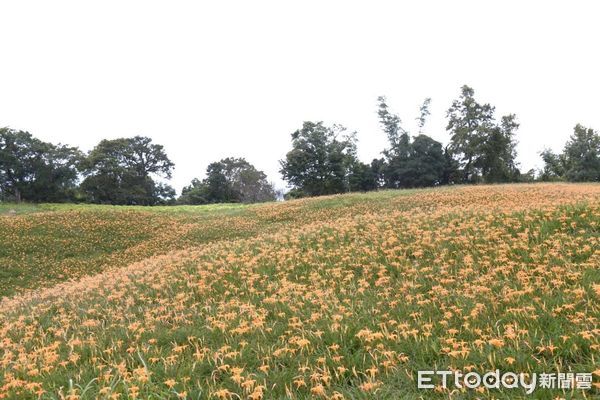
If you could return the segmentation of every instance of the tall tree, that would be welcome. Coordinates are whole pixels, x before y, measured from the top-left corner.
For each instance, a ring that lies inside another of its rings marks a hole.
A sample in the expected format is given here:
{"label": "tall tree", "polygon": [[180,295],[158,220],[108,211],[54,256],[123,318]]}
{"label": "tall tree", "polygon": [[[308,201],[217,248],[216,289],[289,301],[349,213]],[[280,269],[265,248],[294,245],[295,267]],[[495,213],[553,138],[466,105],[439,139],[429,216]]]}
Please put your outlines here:
{"label": "tall tree", "polygon": [[377,161],[374,160],[375,164],[367,164],[357,161],[351,166],[348,183],[349,185],[349,190],[355,192],[363,192],[375,190],[378,188],[378,168]]}
{"label": "tall tree", "polygon": [[356,162],[356,134],[347,132],[346,128],[339,125],[328,127],[321,122],[310,122],[306,121],[302,128],[292,133],[292,150],[286,154],[285,159],[280,161],[281,167],[280,171],[286,181],[295,189],[295,193],[310,196],[314,196],[346,192],[349,188],[349,177],[353,166]]}
{"label": "tall tree", "polygon": [[257,169],[243,158],[230,158],[224,160],[226,175],[234,191],[240,194],[240,201],[243,203],[253,203],[271,201],[276,200],[276,193],[273,184],[268,181],[265,173]]}
{"label": "tall tree", "polygon": [[373,172],[375,180],[375,188],[386,187],[385,171],[386,163],[385,158],[376,158],[371,161],[370,167]]}
{"label": "tall tree", "polygon": [[455,158],[449,144],[444,147],[443,152],[444,164],[441,182],[439,183],[446,185],[461,182],[462,178],[460,171],[460,164]]}
{"label": "tall tree", "polygon": [[515,181],[519,173],[516,163],[516,143],[514,137],[519,125],[514,114],[510,114],[502,117],[500,124],[492,127],[482,133],[484,136],[481,141],[480,154],[476,164],[481,170],[481,175],[485,182],[492,183],[506,182]]}
{"label": "tall tree", "polygon": [[[430,137],[421,133],[412,139],[410,133],[401,126],[401,120],[399,116],[390,112],[385,97],[381,96],[377,99],[379,103],[378,113],[380,124],[388,137],[390,147],[383,152],[385,159],[382,169],[386,188],[401,188],[431,186],[442,183],[444,175],[444,169],[446,165],[441,144]],[[423,129],[428,115],[431,100],[427,97],[420,109],[420,114],[417,120],[420,133]]]}
{"label": "tall tree", "polygon": [[39,140],[27,132],[14,130],[9,128],[0,128],[0,196],[8,199],[12,199],[18,202],[22,200],[37,202],[59,202],[73,200],[78,176],[77,167],[81,154],[77,148],[61,145],[56,145]]}
{"label": "tall tree", "polygon": [[81,165],[85,178],[81,185],[81,189],[86,194],[88,201],[96,203],[153,205],[165,203],[171,201],[175,191],[168,185],[155,183],[155,178],[170,178],[174,165],[167,156],[162,145],[154,144],[150,138],[139,136],[131,138],[122,138],[110,140],[102,140],[87,156]]}
{"label": "tall tree", "polygon": [[405,169],[404,186],[409,187],[422,187],[438,185],[442,182],[444,169],[445,165],[445,161],[441,143],[424,134],[420,134],[414,138],[410,146],[411,150]]}
{"label": "tall tree", "polygon": [[126,139],[126,150],[123,154],[125,158],[127,166],[135,171],[140,176],[148,176],[153,174],[170,179],[174,165],[168,158],[162,145],[152,143],[152,139],[147,137],[139,136]]}
{"label": "tall tree", "polygon": [[431,98],[426,98],[421,106],[419,110],[419,117],[417,118],[419,131],[418,129],[418,134],[422,134],[423,133],[423,129],[426,123],[427,119],[427,118],[430,114],[430,110],[429,110],[431,102]]}
{"label": "tall tree", "polygon": [[201,180],[197,178],[193,178],[189,186],[185,186],[182,190],[181,196],[177,200],[178,204],[194,205],[205,204],[209,204],[210,202],[207,185]]}
{"label": "tall tree", "polygon": [[565,173],[568,167],[567,162],[566,156],[563,154],[556,154],[549,149],[544,149],[540,154],[544,163],[544,166],[541,172],[540,177],[541,181],[553,181],[565,179]]}
{"label": "tall tree", "polygon": [[385,149],[383,153],[386,159],[386,164],[384,167],[384,174],[386,182],[386,186],[391,188],[402,187],[402,181],[404,181],[405,168],[410,154],[410,137],[409,132],[402,127],[402,121],[398,115],[390,112],[386,97],[381,95],[377,100],[379,104],[378,113],[380,125],[386,134],[390,145],[389,149]]}
{"label": "tall tree", "polygon": [[514,114],[502,117],[501,122],[497,123],[494,117],[495,108],[489,104],[481,104],[475,100],[473,89],[466,85],[461,88],[461,93],[458,99],[454,101],[447,112],[448,124],[446,129],[450,132],[451,138],[449,149],[457,160],[462,170],[462,182],[468,183],[477,181],[481,179],[488,182],[504,182],[512,180],[518,173],[515,160],[516,155],[515,150],[514,132],[519,127]]}
{"label": "tall tree", "polygon": [[379,122],[387,136],[390,144],[390,150],[385,150],[396,156],[407,158],[409,151],[409,143],[410,141],[409,132],[402,127],[402,121],[398,115],[390,112],[386,97],[384,95],[377,98],[378,104],[378,110]]}
{"label": "tall tree", "polygon": [[565,154],[568,161],[568,168],[566,172],[567,179],[571,181],[600,181],[600,135],[591,128],[587,128],[579,124],[577,124],[571,137],[565,147]]}
{"label": "tall tree", "polygon": [[478,159],[481,155],[481,148],[484,136],[494,126],[494,107],[488,104],[480,104],[474,98],[474,90],[468,86],[464,85],[461,89],[461,94],[459,99],[455,100],[447,112],[448,122],[447,129],[451,134],[451,144],[450,148],[455,155],[457,155],[463,171],[462,182],[472,182],[477,180],[478,175],[476,171],[476,167]]}
{"label": "tall tree", "polygon": [[600,181],[600,135],[593,129],[577,124],[572,135],[566,144],[561,154],[555,154],[548,150],[544,150],[541,154],[545,164],[541,177],[545,180],[562,179],[575,182],[588,181]]}
{"label": "tall tree", "polygon": [[182,190],[182,196],[177,200],[181,204],[231,203],[233,202],[250,203],[273,201],[277,198],[272,184],[268,182],[265,174],[257,169],[243,158],[234,158],[230,157],[210,164],[207,168],[207,177],[202,181],[194,179],[191,184]]}

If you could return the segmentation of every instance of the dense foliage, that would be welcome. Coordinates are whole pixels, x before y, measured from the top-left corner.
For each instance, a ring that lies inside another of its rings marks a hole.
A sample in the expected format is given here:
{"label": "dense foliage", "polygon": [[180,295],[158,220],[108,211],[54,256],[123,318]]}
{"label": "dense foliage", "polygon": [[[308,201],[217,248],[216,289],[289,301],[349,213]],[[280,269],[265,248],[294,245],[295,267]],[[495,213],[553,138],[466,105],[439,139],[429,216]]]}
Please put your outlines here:
{"label": "dense foliage", "polygon": [[226,158],[217,162],[213,162],[207,167],[205,180],[194,179],[189,186],[183,188],[181,197],[177,200],[179,204],[238,203],[256,203],[276,200],[276,194],[272,184],[268,182],[265,173],[257,169],[243,158]]}
{"label": "dense foliage", "polygon": [[82,155],[76,148],[44,142],[34,137],[28,132],[14,130],[7,128],[0,128],[0,199],[18,201],[25,200],[35,202],[62,202],[74,200],[77,179],[78,175],[76,167]]}
{"label": "dense foliage", "polygon": [[460,182],[469,183],[482,181],[491,183],[515,181],[519,173],[516,164],[516,156],[514,134],[519,125],[514,114],[503,116],[499,123],[494,118],[495,108],[489,104],[480,104],[474,98],[474,90],[467,86],[462,86],[460,98],[453,102],[447,113],[448,119],[447,129],[450,134],[450,149],[458,161],[461,174]]}
{"label": "dense foliage", "polygon": [[168,186],[155,182],[152,176],[159,176],[170,179],[174,164],[170,161],[161,145],[153,144],[150,138],[137,136],[132,138],[125,138],[110,140],[103,140],[90,152],[81,165],[85,178],[81,185],[81,189],[89,201],[94,203],[107,204],[153,205],[167,202],[173,199],[175,191]]}
{"label": "dense foliage", "polygon": [[[346,192],[350,190],[350,175],[355,171],[362,175],[364,166],[357,166],[358,161],[356,155],[356,136],[355,132],[349,133],[343,126],[337,125],[330,127],[326,126],[321,122],[312,122],[308,121],[303,124],[302,128],[292,133],[292,150],[286,154],[285,159],[280,161],[281,167],[280,171],[285,180],[295,189],[293,193],[294,196],[315,196]],[[352,180],[359,186],[362,178]]]}
{"label": "dense foliage", "polygon": [[544,180],[565,180],[574,182],[593,181],[600,181],[600,137],[599,133],[590,128],[577,124],[574,129],[574,132],[566,144],[562,153],[556,154],[549,150],[544,150],[541,155],[545,164],[541,177]]}
{"label": "dense foliage", "polygon": [[[399,116],[390,112],[385,97],[378,97],[379,104],[378,113],[380,124],[387,135],[390,147],[384,150],[384,162],[381,168],[385,187],[390,188],[403,188],[432,186],[447,182],[443,181],[446,162],[441,144],[425,134],[420,133],[415,137],[411,137],[409,132],[402,127],[402,123]],[[420,109],[419,124],[419,131],[421,132],[426,122],[426,118],[429,113],[430,99],[426,99]]]}
{"label": "dense foliage", "polygon": [[414,136],[404,127],[400,116],[391,111],[385,97],[379,97],[377,113],[381,127],[388,139],[389,147],[383,150],[383,157],[372,161],[370,165],[360,162],[356,156],[356,140],[354,134],[343,136],[344,130],[337,125],[328,128],[321,122],[305,122],[302,128],[292,134],[292,149],[281,162],[281,173],[292,188],[290,197],[307,195],[311,196],[352,191],[366,191],[381,188],[415,188],[457,183],[492,183],[526,181],[533,180],[533,172],[521,175],[516,163],[515,132],[519,125],[514,114],[503,116],[498,122],[494,116],[495,108],[488,104],[479,104],[474,97],[474,89],[463,85],[459,98],[453,102],[447,113],[450,142],[446,147],[423,132],[430,112],[431,99],[427,98],[420,107],[417,119],[418,133]]}

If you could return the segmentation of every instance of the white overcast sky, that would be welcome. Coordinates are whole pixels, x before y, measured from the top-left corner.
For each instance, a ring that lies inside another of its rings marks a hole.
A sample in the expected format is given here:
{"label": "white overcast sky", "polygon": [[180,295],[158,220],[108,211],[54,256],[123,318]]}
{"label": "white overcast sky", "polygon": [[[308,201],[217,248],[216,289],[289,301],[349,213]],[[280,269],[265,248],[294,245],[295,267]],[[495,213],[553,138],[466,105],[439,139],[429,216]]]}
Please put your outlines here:
{"label": "white overcast sky", "polygon": [[477,99],[496,105],[498,115],[515,112],[521,124],[518,136],[519,161],[523,170],[541,166],[538,153],[545,147],[560,150],[578,122],[600,130],[600,3],[596,1],[321,1],[50,1],[4,0],[0,2],[0,125],[25,130],[46,141],[68,143],[89,151],[100,139],[144,135],[163,145],[176,166],[171,184],[179,190],[194,177],[202,177],[208,163],[227,156],[242,156],[267,173],[270,179],[282,188],[278,162],[290,148],[290,134],[308,119],[342,124],[358,132],[359,156],[365,162],[379,156],[387,141],[377,124],[376,96],[386,95],[392,108],[414,132],[418,107],[425,97],[432,97],[432,114],[425,132],[445,144],[447,140],[445,112],[463,84],[473,86]]}

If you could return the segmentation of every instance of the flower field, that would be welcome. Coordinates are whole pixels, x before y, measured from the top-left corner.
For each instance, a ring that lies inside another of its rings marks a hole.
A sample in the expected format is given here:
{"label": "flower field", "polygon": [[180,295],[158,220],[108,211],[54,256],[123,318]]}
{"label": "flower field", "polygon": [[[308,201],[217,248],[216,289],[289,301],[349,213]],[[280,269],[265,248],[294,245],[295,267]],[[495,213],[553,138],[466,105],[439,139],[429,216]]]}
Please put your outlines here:
{"label": "flower field", "polygon": [[536,390],[533,398],[600,398],[600,185],[536,184],[445,188],[344,195],[252,206],[154,209],[77,206],[0,216],[0,295],[6,295],[0,302],[0,398],[34,399],[125,398],[254,399],[328,399],[527,398],[521,390],[417,389],[416,376],[419,370],[546,372],[592,372],[594,381],[590,390]]}

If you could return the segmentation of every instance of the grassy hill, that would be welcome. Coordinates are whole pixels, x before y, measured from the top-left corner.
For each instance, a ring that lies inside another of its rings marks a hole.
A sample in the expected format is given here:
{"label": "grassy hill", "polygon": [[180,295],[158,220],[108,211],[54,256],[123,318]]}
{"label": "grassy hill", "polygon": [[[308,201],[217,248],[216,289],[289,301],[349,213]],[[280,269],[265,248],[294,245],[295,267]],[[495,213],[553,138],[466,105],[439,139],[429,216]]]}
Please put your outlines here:
{"label": "grassy hill", "polygon": [[[29,206],[25,209],[0,208],[0,293],[6,296],[0,303],[0,398],[215,398],[226,399],[327,398],[449,398],[449,390],[418,391],[415,371],[439,369],[530,372],[595,372],[595,383],[600,377],[598,358],[600,354],[600,185],[537,184],[447,188],[345,195],[253,206],[158,207],[154,208],[54,205]],[[482,392],[455,392],[454,397],[515,398],[526,395],[518,390]],[[537,390],[536,397],[580,397],[585,393]],[[585,394],[589,398],[600,395],[599,385]]]}

